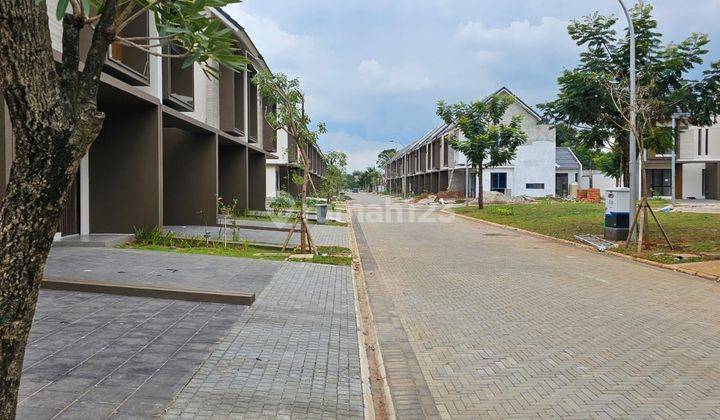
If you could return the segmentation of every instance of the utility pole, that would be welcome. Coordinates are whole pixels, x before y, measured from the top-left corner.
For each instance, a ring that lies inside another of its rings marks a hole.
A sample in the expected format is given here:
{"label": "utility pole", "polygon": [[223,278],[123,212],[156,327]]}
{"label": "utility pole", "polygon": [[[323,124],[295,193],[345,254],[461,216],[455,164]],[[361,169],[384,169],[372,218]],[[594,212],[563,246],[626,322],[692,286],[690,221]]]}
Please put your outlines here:
{"label": "utility pole", "polygon": [[[636,44],[634,26],[631,16],[623,0],[618,0],[623,10],[628,22],[630,50],[630,66],[629,70],[630,84],[630,110],[629,157],[629,177],[631,204],[630,220],[635,220],[636,206],[639,199],[639,186],[638,171],[637,150],[636,137],[635,133],[636,129],[636,114],[637,110],[636,85]],[[629,234],[634,236],[633,231]]]}

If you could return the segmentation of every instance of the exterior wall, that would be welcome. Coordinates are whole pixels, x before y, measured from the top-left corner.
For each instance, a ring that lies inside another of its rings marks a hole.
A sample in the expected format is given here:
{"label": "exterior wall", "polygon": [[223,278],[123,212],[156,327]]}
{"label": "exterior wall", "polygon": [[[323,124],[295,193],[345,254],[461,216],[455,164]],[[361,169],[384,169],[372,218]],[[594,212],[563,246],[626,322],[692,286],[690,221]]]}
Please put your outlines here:
{"label": "exterior wall", "polygon": [[265,155],[257,152],[249,151],[248,158],[248,208],[251,210],[266,210],[266,183],[265,179],[266,167],[266,162]]}
{"label": "exterior wall", "polygon": [[205,134],[193,133],[174,128],[163,128],[163,195],[164,225],[212,225],[216,223],[217,209],[217,154],[218,150],[216,135],[211,133]]}
{"label": "exterior wall", "polygon": [[528,139],[525,145],[529,145],[537,141],[550,141],[555,145],[556,134],[553,125],[537,124],[537,120],[535,116],[531,114],[516,100],[513,104],[511,104],[503,117],[503,123],[509,124],[514,116],[519,116],[523,117],[522,128],[528,136]]}
{"label": "exterior wall", "polygon": [[150,228],[163,225],[162,186],[162,158],[161,115],[158,107],[145,107],[131,106],[121,111],[116,108],[102,108],[106,115],[101,133],[90,149],[89,161],[90,211],[90,231],[94,233],[132,233],[134,228]]}
{"label": "exterior wall", "polygon": [[279,164],[288,164],[288,136],[287,132],[283,130],[279,130],[277,134],[277,151],[273,154],[278,157],[275,159],[267,159],[268,165]]}
{"label": "exterior wall", "polygon": [[607,189],[611,188],[615,188],[617,184],[616,180],[601,173],[597,171],[584,171],[583,175],[580,179],[579,186],[580,189],[590,189],[590,179],[592,176],[592,188],[600,189],[601,196],[604,197]]}
{"label": "exterior wall", "polygon": [[682,186],[682,198],[685,199],[692,197],[699,199],[705,199],[705,193],[702,189],[703,182],[702,177],[704,168],[706,170],[706,164],[700,163],[694,164],[682,164],[682,179],[676,179],[676,182],[680,181]]}
{"label": "exterior wall", "polygon": [[[544,141],[535,139],[527,144],[519,147],[516,158],[512,163],[514,170],[514,174],[512,182],[508,178],[508,185],[512,186],[512,195],[526,195],[534,197],[543,197],[555,194],[555,156],[556,150],[555,141]],[[544,189],[527,189],[525,185],[529,183],[544,183]]]}
{"label": "exterior wall", "polygon": [[277,166],[268,165],[266,168],[266,197],[277,197],[279,193],[278,186],[278,182],[279,170]]}
{"label": "exterior wall", "polygon": [[229,204],[236,200],[238,209],[242,210],[248,208],[248,187],[247,168],[248,156],[247,147],[239,145],[220,145],[218,149],[218,173],[219,195],[226,204]]}
{"label": "exterior wall", "polygon": [[[700,161],[720,161],[720,123],[710,127],[701,127],[691,126],[686,130],[681,131],[679,135],[678,154],[678,160],[685,162]],[[698,131],[701,130],[701,136],[700,145],[698,145]]]}

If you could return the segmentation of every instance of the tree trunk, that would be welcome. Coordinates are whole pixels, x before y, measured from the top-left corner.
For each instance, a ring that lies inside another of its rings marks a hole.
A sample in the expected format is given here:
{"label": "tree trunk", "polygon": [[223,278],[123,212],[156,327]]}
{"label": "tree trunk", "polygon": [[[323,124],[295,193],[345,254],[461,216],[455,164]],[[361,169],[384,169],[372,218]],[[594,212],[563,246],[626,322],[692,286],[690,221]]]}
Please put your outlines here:
{"label": "tree trunk", "polygon": [[479,189],[478,201],[479,209],[484,209],[484,197],[483,176],[483,170],[481,165],[477,170],[478,172],[478,191]]}
{"label": "tree trunk", "polygon": [[80,75],[77,64],[77,37],[82,26],[67,18],[63,22],[64,61],[60,66],[54,62],[45,2],[33,0],[0,0],[0,69],[0,85],[12,122],[15,156],[7,188],[0,209],[0,317],[0,419],[14,419],[25,348],[33,318],[44,267],[60,217],[81,158],[86,154],[102,125],[103,115],[96,110],[96,99],[100,73],[112,35],[104,32],[114,14],[114,0],[108,0],[102,19],[96,23],[102,34],[93,37],[93,45],[86,61],[85,72]]}
{"label": "tree trunk", "polygon": [[621,146],[621,168],[623,176],[623,187],[630,188],[630,180],[629,157],[630,153],[629,146],[629,142],[628,138],[620,138]]}

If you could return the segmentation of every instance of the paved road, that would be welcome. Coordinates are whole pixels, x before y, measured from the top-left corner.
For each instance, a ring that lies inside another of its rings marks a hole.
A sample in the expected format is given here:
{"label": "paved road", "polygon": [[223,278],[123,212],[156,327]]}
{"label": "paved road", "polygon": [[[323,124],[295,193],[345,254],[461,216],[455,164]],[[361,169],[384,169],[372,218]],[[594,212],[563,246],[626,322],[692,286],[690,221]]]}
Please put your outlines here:
{"label": "paved road", "polygon": [[643,417],[720,418],[720,285],[683,275],[461,219],[447,220],[447,215],[386,203],[378,196],[357,195],[352,210],[372,307],[395,406],[400,418],[437,417]]}

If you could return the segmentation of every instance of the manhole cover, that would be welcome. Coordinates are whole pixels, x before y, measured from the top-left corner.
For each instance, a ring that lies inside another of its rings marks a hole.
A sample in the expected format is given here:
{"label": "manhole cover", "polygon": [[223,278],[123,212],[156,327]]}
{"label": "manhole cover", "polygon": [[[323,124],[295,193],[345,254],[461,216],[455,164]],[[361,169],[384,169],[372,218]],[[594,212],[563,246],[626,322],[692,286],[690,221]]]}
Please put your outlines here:
{"label": "manhole cover", "polygon": [[508,236],[510,235],[499,233],[487,233],[483,235],[486,236],[497,237],[501,237]]}

